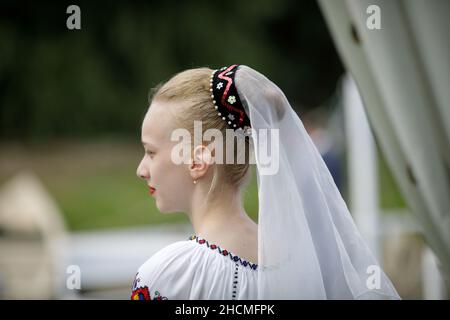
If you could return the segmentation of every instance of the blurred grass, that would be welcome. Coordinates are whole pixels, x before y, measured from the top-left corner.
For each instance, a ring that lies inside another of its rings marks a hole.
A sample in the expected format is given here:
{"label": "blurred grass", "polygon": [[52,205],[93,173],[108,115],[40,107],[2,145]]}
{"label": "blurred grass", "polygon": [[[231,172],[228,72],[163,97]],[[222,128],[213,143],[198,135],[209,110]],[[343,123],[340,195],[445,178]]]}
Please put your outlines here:
{"label": "blurred grass", "polygon": [[[83,230],[157,224],[164,223],[189,222],[187,215],[178,213],[161,214],[158,210],[152,197],[148,195],[148,189],[144,182],[136,177],[136,168],[143,154],[142,146],[134,142],[109,139],[96,142],[63,141],[50,144],[29,146],[17,145],[2,145],[0,157],[0,183],[4,182],[22,169],[31,169],[37,174],[58,204],[70,230]],[[404,203],[388,168],[381,155],[379,166],[380,178],[380,200],[382,208],[392,208],[403,207]],[[258,209],[257,183],[254,169],[251,183],[244,193],[245,209],[256,222]]]}

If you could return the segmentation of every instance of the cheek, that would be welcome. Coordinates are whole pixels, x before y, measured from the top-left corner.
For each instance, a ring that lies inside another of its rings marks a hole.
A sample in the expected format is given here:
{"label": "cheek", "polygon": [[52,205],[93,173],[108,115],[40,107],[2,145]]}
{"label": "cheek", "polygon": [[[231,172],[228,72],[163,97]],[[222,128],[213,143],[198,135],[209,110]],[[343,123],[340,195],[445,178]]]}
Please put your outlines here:
{"label": "cheek", "polygon": [[181,196],[181,192],[182,193],[186,191],[186,184],[188,180],[188,174],[182,165],[180,165],[170,164],[165,170],[166,174],[167,184],[168,187],[170,187],[173,194],[177,195],[177,194]]}
{"label": "cheek", "polygon": [[164,190],[176,195],[180,192],[186,191],[186,185],[190,180],[190,176],[185,165],[177,165],[172,162],[170,156],[167,156],[163,159],[162,157],[156,161],[152,164],[152,172],[155,179],[155,183],[157,183],[159,187],[164,189]]}
{"label": "cheek", "polygon": [[159,191],[156,196],[156,202],[160,211],[165,213],[174,212],[186,211],[189,204],[191,195],[189,183],[192,183],[190,176],[186,168],[181,165],[176,165],[169,161],[164,161],[164,163],[154,163],[154,169],[157,170],[155,182]]}

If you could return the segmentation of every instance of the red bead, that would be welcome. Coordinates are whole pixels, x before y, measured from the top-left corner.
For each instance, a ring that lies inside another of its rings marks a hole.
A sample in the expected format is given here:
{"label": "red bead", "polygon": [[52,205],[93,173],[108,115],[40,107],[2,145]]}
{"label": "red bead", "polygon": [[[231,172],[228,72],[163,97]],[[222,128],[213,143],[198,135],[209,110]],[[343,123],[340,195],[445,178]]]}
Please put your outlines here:
{"label": "red bead", "polygon": [[211,245],[210,248],[214,250],[215,249],[218,247],[215,245]]}
{"label": "red bead", "polygon": [[228,251],[227,250],[223,250],[222,253],[225,257],[226,256],[228,255]]}
{"label": "red bead", "polygon": [[201,239],[202,240],[199,240],[200,245],[201,244],[205,243],[205,240]]}

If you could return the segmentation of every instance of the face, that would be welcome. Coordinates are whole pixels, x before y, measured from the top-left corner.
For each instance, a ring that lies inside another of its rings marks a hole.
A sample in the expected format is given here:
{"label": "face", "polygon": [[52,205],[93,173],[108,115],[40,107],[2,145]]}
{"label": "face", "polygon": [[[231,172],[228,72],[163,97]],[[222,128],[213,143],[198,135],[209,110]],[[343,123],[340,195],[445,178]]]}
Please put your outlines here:
{"label": "face", "polygon": [[164,213],[175,212],[185,212],[189,205],[193,187],[193,180],[187,164],[175,164],[171,159],[172,148],[177,144],[177,141],[170,141],[171,133],[175,128],[171,112],[168,112],[168,108],[174,107],[171,102],[153,101],[144,119],[142,126],[141,137],[145,152],[144,156],[137,169],[137,176],[145,180],[149,188],[149,194],[155,198],[156,204],[159,210]]}

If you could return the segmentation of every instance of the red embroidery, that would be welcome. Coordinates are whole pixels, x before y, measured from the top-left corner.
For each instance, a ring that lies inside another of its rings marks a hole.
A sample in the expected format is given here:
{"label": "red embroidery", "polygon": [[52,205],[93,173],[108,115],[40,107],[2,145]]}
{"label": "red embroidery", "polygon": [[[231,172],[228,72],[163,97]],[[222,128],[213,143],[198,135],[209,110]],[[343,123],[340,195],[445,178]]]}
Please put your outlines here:
{"label": "red embroidery", "polygon": [[235,255],[228,251],[214,244],[209,244],[209,242],[205,239],[195,236],[197,235],[193,235],[188,238],[188,240],[195,240],[200,244],[206,244],[207,247],[213,250],[217,249],[221,255],[230,257],[231,261],[238,262],[245,267],[249,267],[254,270],[257,270],[258,265],[242,259],[239,256]]}
{"label": "red embroidery", "polygon": [[131,299],[134,300],[168,300],[168,298],[160,294],[159,291],[155,291],[153,298],[150,295],[149,288],[146,286],[135,289],[135,290],[132,291]]}
{"label": "red embroidery", "polygon": [[131,299],[134,300],[151,300],[150,294],[147,286],[143,287],[141,287],[136,289],[132,291]]}
{"label": "red embroidery", "polygon": [[229,104],[226,100],[228,96],[228,92],[233,82],[231,78],[226,76],[226,72],[227,73],[237,67],[237,65],[236,64],[229,67],[218,75],[218,78],[228,81],[222,97],[221,99],[222,105],[226,106],[226,108],[233,110],[236,112],[240,113],[239,122],[239,126],[243,122],[245,114],[243,110],[237,108]]}

